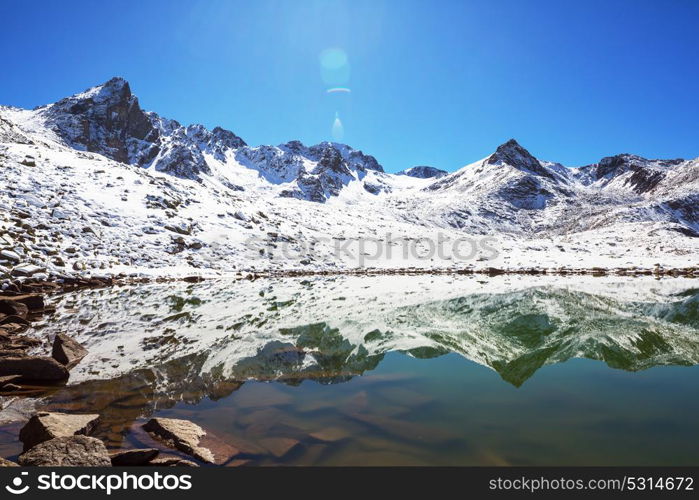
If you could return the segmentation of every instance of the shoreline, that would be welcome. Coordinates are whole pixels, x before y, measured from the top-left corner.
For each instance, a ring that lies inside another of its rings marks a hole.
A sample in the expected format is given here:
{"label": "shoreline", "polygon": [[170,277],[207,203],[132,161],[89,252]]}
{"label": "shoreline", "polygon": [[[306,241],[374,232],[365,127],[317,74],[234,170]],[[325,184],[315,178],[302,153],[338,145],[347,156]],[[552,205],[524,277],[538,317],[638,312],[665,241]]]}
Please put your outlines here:
{"label": "shoreline", "polygon": [[84,289],[157,283],[180,282],[195,283],[215,279],[250,280],[276,278],[290,278],[320,276],[324,277],[339,276],[424,275],[480,275],[489,277],[507,275],[586,276],[601,277],[605,276],[644,277],[652,276],[657,279],[682,277],[689,278],[699,278],[699,267],[642,269],[636,268],[561,268],[551,269],[539,268],[507,269],[490,267],[482,269],[433,269],[411,268],[380,269],[314,270],[259,271],[239,272],[233,275],[148,276],[132,276],[118,275],[110,277],[92,277],[49,280],[28,280],[11,282],[9,286],[0,291],[0,297],[13,297],[18,295],[67,293]]}
{"label": "shoreline", "polygon": [[277,278],[290,278],[320,276],[324,277],[341,276],[422,275],[478,275],[491,277],[505,275],[588,276],[599,277],[608,276],[670,278],[682,277],[689,278],[699,278],[699,267],[669,268],[657,267],[653,269],[632,267],[604,268],[600,267],[586,268],[539,268],[535,267],[516,269],[489,267],[479,269],[469,268],[395,268],[391,269],[371,268],[332,270],[302,270],[298,269],[257,271],[253,270],[239,271],[234,274],[205,274],[197,275],[191,274],[179,276],[148,276],[144,275],[132,276],[124,274],[96,277],[73,277],[42,280],[27,279],[10,281],[0,292],[0,297],[10,297],[29,294],[44,294],[48,295],[71,292],[91,288],[99,288],[156,283],[181,282],[197,283],[207,280],[221,279],[246,280]]}

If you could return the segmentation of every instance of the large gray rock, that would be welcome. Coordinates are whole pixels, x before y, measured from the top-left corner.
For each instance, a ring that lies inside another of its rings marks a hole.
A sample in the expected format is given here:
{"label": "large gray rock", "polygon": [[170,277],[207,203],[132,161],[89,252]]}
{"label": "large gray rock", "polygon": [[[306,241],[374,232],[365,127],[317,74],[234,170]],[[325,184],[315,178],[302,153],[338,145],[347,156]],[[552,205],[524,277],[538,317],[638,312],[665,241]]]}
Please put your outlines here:
{"label": "large gray rock", "polygon": [[189,421],[181,419],[159,418],[154,418],[145,423],[143,428],[154,437],[163,441],[166,445],[193,456],[205,462],[213,463],[214,459],[213,454],[207,449],[199,447],[200,440],[206,433],[200,426]]}
{"label": "large gray rock", "polygon": [[87,436],[77,435],[79,436],[58,437],[37,445],[19,457],[19,464],[23,466],[87,466],[91,467],[104,466],[111,466],[111,461],[106,447],[100,440]]}
{"label": "large gray rock", "polygon": [[68,369],[53,358],[41,356],[14,356],[10,357],[3,357],[0,363],[0,376],[13,375],[21,375],[23,380],[44,381],[63,381],[69,379],[69,374]]}
{"label": "large gray rock", "polygon": [[40,412],[30,418],[30,419],[21,430],[19,436],[24,445],[24,452],[43,442],[59,437],[66,437],[80,434],[83,435],[89,434],[95,426],[99,418],[98,414],[70,414],[55,412]]}
{"label": "large gray rock", "polygon": [[111,454],[111,462],[113,466],[142,466],[150,463],[159,455],[159,450],[152,448],[146,449],[133,449],[116,452]]}
{"label": "large gray rock", "polygon": [[0,258],[7,260],[9,260],[14,262],[18,262],[22,259],[21,258],[16,252],[10,250],[4,249],[6,250],[0,250]]}
{"label": "large gray rock", "polygon": [[52,350],[52,357],[69,369],[71,369],[79,363],[88,353],[88,352],[82,345],[66,334],[62,333],[58,333],[55,337]]}

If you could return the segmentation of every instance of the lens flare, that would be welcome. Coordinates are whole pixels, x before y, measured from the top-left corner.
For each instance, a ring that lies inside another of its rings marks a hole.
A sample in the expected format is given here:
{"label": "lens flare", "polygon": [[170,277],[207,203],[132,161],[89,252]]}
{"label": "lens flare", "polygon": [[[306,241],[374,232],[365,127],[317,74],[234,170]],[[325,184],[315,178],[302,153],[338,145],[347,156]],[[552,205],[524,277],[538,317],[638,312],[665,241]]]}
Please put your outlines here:
{"label": "lens flare", "polygon": [[346,87],[335,87],[326,90],[327,93],[351,93],[351,89]]}
{"label": "lens flare", "polygon": [[344,128],[342,123],[339,117],[339,113],[336,112],[334,121],[332,127],[332,136],[335,141],[339,141],[343,139],[344,135]]}
{"label": "lens flare", "polygon": [[349,81],[351,70],[347,55],[344,50],[337,48],[329,48],[322,51],[319,56],[320,68],[321,77],[325,84],[332,87],[341,87],[346,86]]}
{"label": "lens flare", "polygon": [[322,67],[329,69],[337,69],[341,68],[347,64],[348,60],[347,56],[344,50],[337,48],[329,48],[322,51],[319,56],[320,62]]}

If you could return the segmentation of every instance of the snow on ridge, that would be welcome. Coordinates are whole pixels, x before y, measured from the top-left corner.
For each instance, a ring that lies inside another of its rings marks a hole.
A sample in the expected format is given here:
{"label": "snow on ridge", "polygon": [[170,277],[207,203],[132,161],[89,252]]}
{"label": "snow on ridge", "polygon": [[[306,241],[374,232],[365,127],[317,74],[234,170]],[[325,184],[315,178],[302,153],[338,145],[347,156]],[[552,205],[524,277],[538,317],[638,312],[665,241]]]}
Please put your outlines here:
{"label": "snow on ridge", "polygon": [[[210,131],[199,124],[186,126],[143,110],[124,79],[114,79],[103,85],[32,111],[0,106],[0,180],[4,188],[0,194],[2,236],[0,247],[42,270],[39,274],[58,276],[75,273],[110,274],[135,271],[153,274],[224,274],[243,270],[288,269],[330,270],[360,267],[392,268],[535,267],[653,267],[656,263],[676,267],[695,266],[699,236],[699,160],[646,160],[629,154],[606,158],[594,165],[571,170],[559,164],[537,160],[514,140],[505,142],[492,155],[436,179],[385,173],[376,158],[342,144],[327,142],[308,147],[295,140],[276,146],[249,146],[233,133],[217,127]],[[429,252],[429,242],[443,237],[453,241],[473,237],[477,242],[475,253],[463,261],[445,253],[424,258],[399,252],[403,241],[416,241],[416,249]],[[490,255],[478,242],[484,237],[494,238],[498,255]],[[0,258],[0,274],[13,272],[18,262]],[[345,253],[337,254],[337,242],[353,242]],[[382,246],[384,253],[377,256],[368,243]],[[389,257],[387,247],[397,248]]]}
{"label": "snow on ridge", "polygon": [[439,178],[448,175],[448,172],[434,167],[423,165],[415,166],[396,173],[396,175],[403,175],[418,178]]}

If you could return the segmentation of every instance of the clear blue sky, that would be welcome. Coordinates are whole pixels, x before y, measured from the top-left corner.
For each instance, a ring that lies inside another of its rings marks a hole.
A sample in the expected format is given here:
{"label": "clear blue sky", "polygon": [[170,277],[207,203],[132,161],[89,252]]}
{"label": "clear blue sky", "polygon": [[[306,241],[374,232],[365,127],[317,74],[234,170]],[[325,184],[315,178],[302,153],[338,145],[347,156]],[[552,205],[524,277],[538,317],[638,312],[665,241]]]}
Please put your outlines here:
{"label": "clear blue sky", "polygon": [[[606,155],[629,151],[650,157],[699,157],[699,0],[542,1],[340,0],[60,1],[0,0],[0,44],[1,50],[0,103],[29,107],[51,102],[118,75],[129,80],[143,107],[184,123],[199,123],[231,129],[251,144],[278,144],[295,138],[310,144],[330,139],[336,111],[344,124],[344,142],[374,155],[390,172],[421,163],[452,170],[490,154],[497,145],[514,136],[537,157],[576,166],[593,162]],[[349,67],[330,57],[330,75],[322,72],[319,56],[327,48],[339,48],[346,54]],[[325,93],[330,86],[346,86],[352,93]]]}

